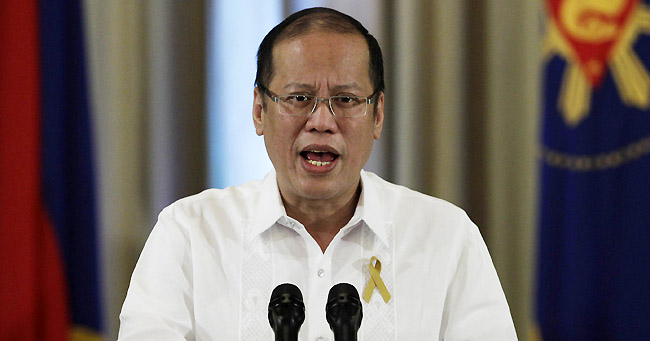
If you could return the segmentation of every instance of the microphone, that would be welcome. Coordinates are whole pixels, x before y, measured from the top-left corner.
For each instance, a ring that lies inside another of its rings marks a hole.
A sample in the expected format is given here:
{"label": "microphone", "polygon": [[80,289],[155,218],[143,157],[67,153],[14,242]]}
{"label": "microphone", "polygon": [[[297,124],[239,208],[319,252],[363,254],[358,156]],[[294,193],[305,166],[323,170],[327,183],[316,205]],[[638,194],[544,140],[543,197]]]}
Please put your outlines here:
{"label": "microphone", "polygon": [[330,289],[326,306],[326,317],[336,341],[357,341],[357,332],[361,324],[362,316],[362,307],[358,292],[352,284],[344,283],[338,283]]}
{"label": "microphone", "polygon": [[277,286],[272,292],[268,309],[268,316],[269,322],[275,334],[275,341],[297,341],[300,328],[305,319],[305,308],[302,295],[300,289],[296,286],[289,283],[285,283]]}

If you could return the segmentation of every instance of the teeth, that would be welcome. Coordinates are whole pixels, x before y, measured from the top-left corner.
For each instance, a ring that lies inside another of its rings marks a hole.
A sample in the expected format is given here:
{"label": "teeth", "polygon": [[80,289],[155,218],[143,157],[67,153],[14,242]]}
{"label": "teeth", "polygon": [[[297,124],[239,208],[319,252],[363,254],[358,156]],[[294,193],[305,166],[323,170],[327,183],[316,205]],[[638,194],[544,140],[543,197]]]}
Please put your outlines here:
{"label": "teeth", "polygon": [[309,160],[306,161],[311,164],[319,167],[321,166],[325,166],[331,164],[331,161],[325,162]]}

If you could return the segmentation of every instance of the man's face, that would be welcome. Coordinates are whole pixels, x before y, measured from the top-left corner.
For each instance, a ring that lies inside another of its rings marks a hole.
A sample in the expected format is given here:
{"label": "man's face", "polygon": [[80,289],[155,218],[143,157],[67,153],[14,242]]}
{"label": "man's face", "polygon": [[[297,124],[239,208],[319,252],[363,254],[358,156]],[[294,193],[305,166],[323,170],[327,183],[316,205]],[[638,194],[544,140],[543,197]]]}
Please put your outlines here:
{"label": "man's face", "polygon": [[[332,115],[326,101],[318,103],[314,112],[308,116],[291,116],[278,113],[277,104],[257,88],[255,92],[253,114],[257,135],[263,135],[267,151],[277,173],[278,184],[284,200],[294,204],[306,200],[327,201],[349,200],[358,188],[360,171],[368,160],[374,139],[379,139],[382,130],[384,97],[382,92],[368,108],[366,115],[361,117],[347,118]],[[342,95],[368,96],[374,91],[369,75],[369,54],[366,41],[361,35],[315,32],[278,42],[273,51],[274,73],[268,89],[275,94],[308,94],[323,97]],[[266,100],[265,111],[261,103]],[[376,116],[372,115],[376,105]]]}

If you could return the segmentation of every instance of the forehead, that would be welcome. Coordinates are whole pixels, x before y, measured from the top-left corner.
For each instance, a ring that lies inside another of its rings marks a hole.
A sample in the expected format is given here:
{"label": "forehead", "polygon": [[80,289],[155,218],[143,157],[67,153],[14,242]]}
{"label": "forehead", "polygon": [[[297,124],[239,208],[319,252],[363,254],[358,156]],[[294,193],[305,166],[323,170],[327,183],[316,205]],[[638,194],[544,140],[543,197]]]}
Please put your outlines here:
{"label": "forehead", "polygon": [[306,84],[317,83],[325,78],[329,83],[345,83],[356,82],[361,87],[371,86],[368,44],[364,37],[359,34],[349,33],[313,32],[277,41],[273,49],[273,72],[271,83],[301,82]]}

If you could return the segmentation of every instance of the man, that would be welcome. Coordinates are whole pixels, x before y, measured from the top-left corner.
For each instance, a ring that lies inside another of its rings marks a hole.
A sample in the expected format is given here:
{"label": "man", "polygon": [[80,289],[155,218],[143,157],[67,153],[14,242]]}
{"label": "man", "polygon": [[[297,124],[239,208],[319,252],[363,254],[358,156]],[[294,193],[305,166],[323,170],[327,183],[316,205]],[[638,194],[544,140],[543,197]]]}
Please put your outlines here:
{"label": "man", "polygon": [[262,135],[274,169],[265,179],[222,190],[213,189],[177,202],[163,210],[137,264],[121,316],[120,339],[144,339],[272,340],[273,334],[266,314],[272,290],[281,283],[293,283],[302,290],[307,314],[299,334],[301,340],[334,340],[324,313],[329,289],[337,283],[351,283],[363,296],[363,319],[358,334],[360,340],[510,340],[516,337],[508,307],[486,247],[475,225],[463,211],[448,203],[387,182],[362,169],[370,154],[373,141],[381,136],[384,119],[384,89],[381,51],[375,39],[353,18],[330,9],[316,8],[297,12],[275,27],[260,44],[252,116],[257,134]]}

